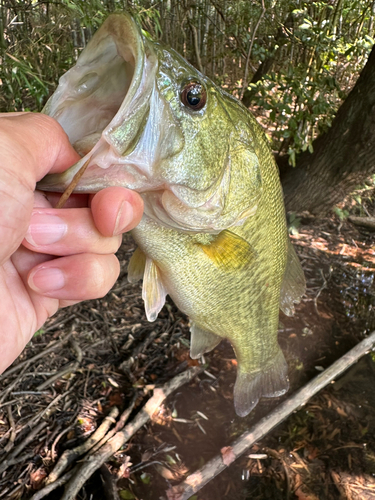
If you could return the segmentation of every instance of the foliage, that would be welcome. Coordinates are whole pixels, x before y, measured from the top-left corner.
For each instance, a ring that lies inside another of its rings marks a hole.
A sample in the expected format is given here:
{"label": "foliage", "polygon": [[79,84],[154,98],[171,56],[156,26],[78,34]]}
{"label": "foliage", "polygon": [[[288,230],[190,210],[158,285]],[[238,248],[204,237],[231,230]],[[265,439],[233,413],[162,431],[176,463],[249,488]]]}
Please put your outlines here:
{"label": "foliage", "polygon": [[55,86],[58,79],[74,62],[94,32],[109,12],[120,10],[129,10],[149,35],[172,46],[219,84],[238,97],[250,98],[253,109],[272,135],[273,148],[281,154],[288,154],[290,163],[295,166],[297,153],[310,148],[316,136],[329,127],[340,104],[353,86],[374,42],[375,0],[241,0],[234,2],[222,0],[61,0],[57,2],[30,0],[0,0],[0,111],[40,110]]}

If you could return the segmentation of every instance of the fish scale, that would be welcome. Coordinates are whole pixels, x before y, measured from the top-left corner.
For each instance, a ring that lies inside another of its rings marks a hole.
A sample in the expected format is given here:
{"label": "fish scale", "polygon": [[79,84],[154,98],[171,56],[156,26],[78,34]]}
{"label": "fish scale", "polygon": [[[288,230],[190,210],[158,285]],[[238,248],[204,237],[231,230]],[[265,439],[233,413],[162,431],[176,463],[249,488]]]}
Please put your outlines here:
{"label": "fish scale", "polygon": [[87,166],[74,192],[94,193],[107,186],[123,186],[139,192],[144,199],[145,211],[141,223],[131,232],[138,246],[129,263],[128,277],[131,282],[143,277],[142,295],[148,320],[155,321],[168,293],[179,308],[189,316],[191,325],[191,356],[196,359],[211,350],[225,337],[232,343],[238,362],[237,377],[234,389],[234,405],[239,416],[246,416],[262,397],[281,396],[288,388],[287,365],[277,341],[279,306],[287,314],[292,314],[305,289],[303,272],[288,237],[282,193],[278,172],[269,144],[260,125],[243,105],[204,76],[173,50],[145,37],[129,14],[110,15],[82,53],[75,66],[62,77],[58,88],[43,110],[62,124],[73,144],[84,156],[78,163],[62,174],[47,175],[39,184],[40,190],[63,191],[83,165]]}

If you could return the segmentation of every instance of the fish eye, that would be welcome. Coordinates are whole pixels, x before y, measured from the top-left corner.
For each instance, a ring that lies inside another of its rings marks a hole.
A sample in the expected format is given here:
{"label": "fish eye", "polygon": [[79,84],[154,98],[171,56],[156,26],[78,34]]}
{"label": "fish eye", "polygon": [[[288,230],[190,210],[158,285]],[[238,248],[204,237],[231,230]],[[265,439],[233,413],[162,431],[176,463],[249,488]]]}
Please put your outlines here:
{"label": "fish eye", "polygon": [[205,88],[200,82],[196,81],[190,81],[184,84],[180,96],[182,103],[187,107],[195,111],[200,110],[205,106],[207,98],[207,94]]}

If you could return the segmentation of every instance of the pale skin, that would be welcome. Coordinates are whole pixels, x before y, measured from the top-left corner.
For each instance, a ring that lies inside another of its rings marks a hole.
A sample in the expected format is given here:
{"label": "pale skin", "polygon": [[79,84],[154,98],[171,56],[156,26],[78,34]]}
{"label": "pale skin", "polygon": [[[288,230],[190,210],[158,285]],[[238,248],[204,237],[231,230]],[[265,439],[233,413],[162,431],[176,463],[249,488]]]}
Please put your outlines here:
{"label": "pale skin", "polygon": [[35,192],[35,184],[48,173],[63,172],[80,158],[70,144],[66,135],[58,123],[48,116],[31,113],[0,114],[0,373],[6,369],[22,351],[32,336],[58,309],[84,300],[102,297],[109,291],[118,277],[120,266],[115,254],[121,243],[122,233],[135,227],[142,217],[143,205],[141,197],[135,192],[119,187],[107,188],[93,196],[73,195],[63,209],[53,209],[60,195]]}

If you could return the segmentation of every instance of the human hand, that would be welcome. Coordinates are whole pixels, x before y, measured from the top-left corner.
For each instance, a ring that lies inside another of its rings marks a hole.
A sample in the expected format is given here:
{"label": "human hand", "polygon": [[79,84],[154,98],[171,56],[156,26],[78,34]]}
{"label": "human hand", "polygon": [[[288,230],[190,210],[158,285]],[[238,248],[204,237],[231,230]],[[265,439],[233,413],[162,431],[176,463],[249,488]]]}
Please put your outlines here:
{"label": "human hand", "polygon": [[32,336],[59,308],[84,300],[103,297],[113,285],[119,275],[119,263],[114,254],[121,244],[121,233],[135,227],[142,217],[143,205],[141,197],[135,192],[119,187],[107,188],[90,197],[86,195],[72,195],[64,209],[51,208],[60,195],[44,194],[35,190],[35,184],[47,174],[64,171],[80,158],[71,146],[65,133],[57,122],[45,115],[30,113],[0,114],[0,373],[8,367],[21,352]]}

